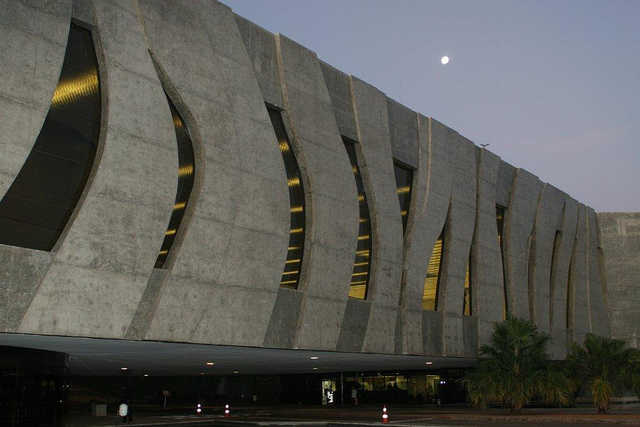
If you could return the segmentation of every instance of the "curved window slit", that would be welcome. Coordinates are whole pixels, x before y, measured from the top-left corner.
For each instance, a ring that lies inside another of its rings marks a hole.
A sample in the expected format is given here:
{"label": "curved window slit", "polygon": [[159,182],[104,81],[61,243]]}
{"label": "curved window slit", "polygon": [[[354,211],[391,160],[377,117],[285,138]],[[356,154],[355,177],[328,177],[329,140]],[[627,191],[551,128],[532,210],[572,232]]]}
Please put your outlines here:
{"label": "curved window slit", "polygon": [[503,273],[503,314],[502,316],[503,320],[506,320],[508,311],[508,303],[507,282],[504,253],[503,234],[505,215],[506,208],[500,205],[496,205],[496,216],[498,235],[498,240],[500,248],[502,269]]}
{"label": "curved window slit", "polygon": [[189,131],[184,121],[166,92],[165,93],[172,116],[177,141],[179,165],[178,174],[178,183],[176,195],[172,213],[162,246],[155,263],[155,268],[162,269],[164,266],[173,244],[175,240],[176,234],[180,226],[194,185],[195,163],[195,157],[192,142]]}
{"label": "curved window slit", "polygon": [[273,108],[267,107],[268,112],[276,135],[285,166],[290,202],[290,235],[286,262],[280,284],[281,287],[297,289],[299,283],[305,236],[305,205],[304,190],[300,170],[288,137],[281,113]]}
{"label": "curved window slit", "polygon": [[445,234],[445,229],[444,227],[435,244],[429,261],[426,278],[425,279],[423,295],[423,310],[430,310],[434,311],[438,309],[438,300],[439,288],[444,250]]}
{"label": "curved window slit", "polygon": [[66,50],[59,81],[52,98],[50,108],[41,130],[27,159],[0,204],[0,243],[15,246],[48,251],[52,250],[68,222],[84,190],[96,155],[99,138],[101,115],[100,83],[97,59],[90,30],[71,24]]}
{"label": "curved window slit", "polygon": [[413,170],[394,161],[394,167],[397,190],[400,205],[403,228],[403,233],[406,232],[406,228],[409,214],[411,199],[413,176]]}
{"label": "curved window slit", "polygon": [[357,247],[350,286],[349,297],[359,299],[366,299],[369,282],[370,272],[370,259],[372,248],[371,227],[370,214],[365,191],[364,185],[358,164],[355,148],[355,143],[343,137],[343,142],[351,164],[358,193],[359,209],[359,232],[357,242]]}

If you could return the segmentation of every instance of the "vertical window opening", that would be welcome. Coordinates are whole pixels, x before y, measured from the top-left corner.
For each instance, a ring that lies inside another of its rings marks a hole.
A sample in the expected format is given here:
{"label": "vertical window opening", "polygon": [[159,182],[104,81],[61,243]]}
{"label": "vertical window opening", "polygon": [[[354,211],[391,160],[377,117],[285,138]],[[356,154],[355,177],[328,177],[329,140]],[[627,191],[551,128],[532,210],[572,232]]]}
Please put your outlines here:
{"label": "vertical window opening", "polygon": [[576,274],[577,274],[574,270],[574,266],[576,261],[577,253],[577,238],[575,238],[572,253],[569,264],[567,283],[566,308],[566,329],[571,329],[573,326],[573,313],[574,303]]}
{"label": "vertical window opening", "polygon": [[505,214],[506,209],[502,206],[496,204],[496,215],[498,235],[498,240],[500,248],[503,276],[503,320],[506,320],[508,311],[508,304],[507,281],[504,254],[503,233]]}
{"label": "vertical window opening", "polygon": [[365,190],[360,170],[358,165],[355,147],[356,142],[353,142],[343,137],[343,142],[349,158],[356,183],[358,193],[359,207],[359,230],[356,254],[354,264],[349,293],[349,297],[359,299],[366,299],[370,273],[370,260],[372,245],[372,240],[370,214]]}
{"label": "vertical window opening", "polygon": [[267,107],[268,112],[276,135],[280,151],[282,155],[286,171],[290,202],[290,236],[286,261],[280,284],[281,287],[297,289],[299,283],[303,254],[305,234],[305,204],[304,189],[301,175],[280,111]]}
{"label": "vertical window opening", "polygon": [[423,295],[423,310],[437,310],[438,306],[440,277],[444,250],[445,229],[443,229],[434,246],[431,255],[428,266],[427,274],[425,279]]}
{"label": "vertical window opening", "polygon": [[72,23],[59,80],[51,101],[50,109],[32,149],[23,166],[0,203],[0,243],[15,246],[48,251],[52,250],[68,222],[84,190],[93,165],[98,145],[101,116],[101,100],[97,58],[90,31]]}
{"label": "vertical window opening", "polygon": [[189,131],[184,121],[166,92],[165,93],[172,116],[177,141],[179,165],[178,174],[178,184],[177,191],[172,213],[162,246],[155,264],[155,268],[163,268],[175,239],[178,230],[182,221],[186,207],[188,203],[194,182],[195,166],[195,160],[192,142]]}
{"label": "vertical window opening", "polygon": [[411,199],[411,194],[413,178],[413,170],[394,161],[394,167],[397,190],[400,205],[403,228],[403,234],[406,230]]}
{"label": "vertical window opening", "polygon": [[469,258],[466,268],[464,288],[464,293],[463,314],[469,316],[473,315],[472,307],[471,303],[472,291],[470,276],[471,261]]}

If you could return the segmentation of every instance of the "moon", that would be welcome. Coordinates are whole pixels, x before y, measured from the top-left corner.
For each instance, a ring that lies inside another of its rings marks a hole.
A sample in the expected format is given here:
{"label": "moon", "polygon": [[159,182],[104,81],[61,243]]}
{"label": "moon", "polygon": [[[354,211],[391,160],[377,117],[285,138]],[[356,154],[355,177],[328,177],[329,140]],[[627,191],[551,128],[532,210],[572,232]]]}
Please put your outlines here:
{"label": "moon", "polygon": [[441,62],[443,66],[444,65],[448,64],[449,60],[449,57],[448,56],[444,56],[441,58]]}

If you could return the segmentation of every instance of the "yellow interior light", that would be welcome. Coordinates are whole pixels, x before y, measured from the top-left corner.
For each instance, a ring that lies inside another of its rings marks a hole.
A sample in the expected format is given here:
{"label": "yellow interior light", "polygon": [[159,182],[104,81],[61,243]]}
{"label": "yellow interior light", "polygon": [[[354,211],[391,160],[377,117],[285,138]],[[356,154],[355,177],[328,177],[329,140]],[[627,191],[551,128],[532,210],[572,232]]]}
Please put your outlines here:
{"label": "yellow interior light", "polygon": [[298,186],[300,185],[300,181],[299,177],[288,178],[288,187],[293,187]]}
{"label": "yellow interior light", "polygon": [[290,230],[290,234],[293,234],[302,233],[304,229],[302,227],[300,228],[292,229]]}
{"label": "yellow interior light", "polygon": [[303,206],[294,206],[290,208],[290,212],[293,213],[298,213],[303,212],[304,209]]}
{"label": "yellow interior light", "polygon": [[87,74],[76,78],[59,83],[54,92],[51,103],[51,107],[58,108],[65,104],[71,103],[82,97],[90,96],[96,93],[98,89],[98,76],[95,74]]}
{"label": "yellow interior light", "polygon": [[165,234],[166,236],[175,235],[177,230],[175,229],[170,229],[168,230],[167,230]]}

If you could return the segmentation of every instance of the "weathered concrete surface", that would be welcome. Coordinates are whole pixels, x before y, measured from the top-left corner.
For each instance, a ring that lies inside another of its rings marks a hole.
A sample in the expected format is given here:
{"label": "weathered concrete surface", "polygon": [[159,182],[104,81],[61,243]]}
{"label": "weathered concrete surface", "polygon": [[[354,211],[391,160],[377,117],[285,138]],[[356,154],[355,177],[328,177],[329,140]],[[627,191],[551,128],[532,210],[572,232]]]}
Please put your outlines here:
{"label": "weathered concrete surface", "polygon": [[632,347],[639,348],[640,326],[640,307],[638,303],[640,299],[640,213],[597,213],[597,219],[600,231],[600,238],[604,256],[603,262],[606,275],[607,298],[610,310],[611,320],[611,332],[613,337],[625,340]]}
{"label": "weathered concrete surface", "polygon": [[470,272],[473,289],[471,298],[473,311],[473,315],[478,317],[478,340],[481,345],[488,343],[493,327],[493,322],[500,322],[502,318],[504,291],[502,260],[502,255],[499,242],[496,218],[496,190],[501,162],[499,157],[485,149],[480,149],[477,177],[476,216],[472,253],[472,262],[473,267]]}
{"label": "weathered concrete surface", "polygon": [[402,220],[400,206],[398,202],[392,151],[389,132],[386,96],[375,88],[352,76],[350,82],[353,95],[353,109],[355,113],[359,143],[356,147],[370,212],[372,237],[372,255],[370,259],[370,279],[367,299],[372,302],[363,351],[389,353],[394,352],[394,341],[388,338],[394,336],[400,292],[397,284],[401,282],[403,237]]}
{"label": "weathered concrete surface", "polygon": [[504,246],[505,268],[507,283],[508,312],[512,315],[529,320],[529,310],[528,273],[531,236],[542,183],[532,174],[519,168],[515,174],[511,195],[511,199],[507,209],[504,225]]}
{"label": "weathered concrete surface", "polygon": [[[442,339],[424,341],[423,328],[428,328],[430,338],[435,332],[435,326],[426,326],[431,321],[437,321],[441,328],[442,322],[429,315],[423,316],[422,299],[427,268],[433,247],[445,224],[450,203],[453,180],[452,175],[455,168],[453,163],[458,133],[434,120],[419,116],[420,164],[414,183],[415,206],[413,220],[409,222],[405,235],[405,246],[409,246],[405,252],[402,290],[403,332],[403,353],[420,354],[426,351],[429,354],[436,354],[437,349],[430,346],[437,344],[441,345]],[[439,328],[438,335],[443,334]]]}
{"label": "weathered concrete surface", "polygon": [[[138,1],[139,12],[151,50],[179,97],[177,104],[182,107],[193,139],[202,140],[201,155],[196,162],[196,171],[202,170],[201,195],[192,195],[190,203],[197,203],[190,224],[184,231],[184,241],[162,290],[146,339],[259,346],[263,344],[278,291],[289,238],[289,202],[284,165],[251,63],[233,13],[224,5],[203,0],[177,3]],[[199,55],[188,55],[195,48]]]}
{"label": "weathered concrete surface", "polygon": [[45,274],[53,257],[52,253],[9,246],[0,245],[0,332],[14,332],[37,291],[40,281]]}
{"label": "weathered concrete surface", "polygon": [[587,256],[588,264],[589,315],[591,332],[597,335],[604,336],[611,336],[609,316],[605,301],[605,293],[604,284],[601,280],[602,276],[600,269],[602,267],[599,258],[599,252],[601,248],[596,212],[588,206],[587,211],[587,228],[588,250]]}
{"label": "weathered concrete surface", "polygon": [[588,235],[587,237],[588,212],[587,208],[584,204],[579,204],[578,209],[578,218],[576,236],[572,263],[570,275],[569,308],[569,323],[570,335],[575,343],[582,344],[587,333],[591,332],[589,307],[588,258]]}
{"label": "weathered concrete surface", "polygon": [[0,158],[0,198],[4,197],[6,192],[21,169],[41,129],[50,106],[51,100],[59,78],[68,37],[73,0],[63,0],[52,2],[41,2],[10,0],[1,0],[0,5],[0,75],[2,79],[0,87],[0,147],[2,154]]}
{"label": "weathered concrete surface", "polygon": [[305,253],[308,257],[308,273],[303,276],[300,288],[304,293],[298,330],[295,342],[296,347],[332,350],[336,348],[348,296],[358,233],[358,202],[356,186],[348,157],[335,120],[330,98],[317,57],[313,52],[278,34],[276,40],[279,67],[285,108],[291,120],[293,148],[305,154],[296,160],[304,167],[309,178],[309,185],[305,188],[311,209],[307,211],[307,220],[305,240]]}
{"label": "weathered concrete surface", "polygon": [[337,346],[337,350],[347,352],[362,352],[363,346],[367,332],[367,328],[371,321],[372,301],[349,298],[347,304]]}
{"label": "weathered concrete surface", "polygon": [[50,267],[18,328],[18,332],[109,337],[122,337],[132,318],[152,270],[170,216],[177,183],[177,149],[170,111],[149,57],[136,16],[120,7],[117,2],[96,2],[94,13],[99,25],[105,63],[102,77],[103,95],[110,105],[108,118],[107,111],[103,109],[101,143],[103,156],[98,155],[94,164],[95,175],[77,208],[77,213],[59,247]]}
{"label": "weathered concrete surface", "polygon": [[552,275],[558,272],[552,272],[552,267],[557,270],[557,264],[562,235],[557,226],[561,226],[562,215],[567,195],[549,184],[544,184],[541,191],[534,224],[529,262],[529,300],[530,318],[542,332],[550,332],[550,311],[551,281]]}
{"label": "weathered concrete surface", "polygon": [[475,224],[476,200],[476,149],[471,141],[460,136],[447,147],[453,151],[451,158],[456,160],[452,164],[453,168],[451,172],[452,187],[445,239],[442,266],[438,294],[438,310],[443,312],[443,352],[447,355],[460,356],[464,354],[464,341],[463,310],[466,269],[470,259],[471,246]]}
{"label": "weathered concrete surface", "polygon": [[394,158],[405,164],[414,168],[419,168],[420,159],[419,158],[419,147],[417,114],[405,106],[390,98],[387,98],[388,121],[393,153]]}
{"label": "weathered concrete surface", "polygon": [[255,24],[237,15],[234,15],[252,65],[254,72],[265,102],[279,107],[283,107],[282,92],[279,82],[279,76],[276,51],[276,45],[275,40],[272,34]]}
{"label": "weathered concrete surface", "polygon": [[569,270],[573,265],[574,246],[576,237],[578,216],[578,202],[571,198],[567,198],[564,203],[562,215],[559,227],[560,233],[558,247],[556,251],[556,261],[554,265],[554,272],[552,276],[549,301],[549,324],[552,339],[550,349],[551,357],[557,360],[562,359],[566,356],[567,344],[567,309],[569,294],[569,286],[570,274],[574,274]]}
{"label": "weathered concrete surface", "polygon": [[279,288],[276,300],[267,331],[264,342],[264,347],[281,348],[293,348],[295,335],[298,323],[302,298],[303,295],[301,291],[284,288]]}
{"label": "weathered concrete surface", "polygon": [[320,65],[329,93],[336,121],[340,134],[354,141],[358,141],[358,131],[356,127],[356,120],[353,103],[353,95],[349,76],[342,72],[321,61]]}

